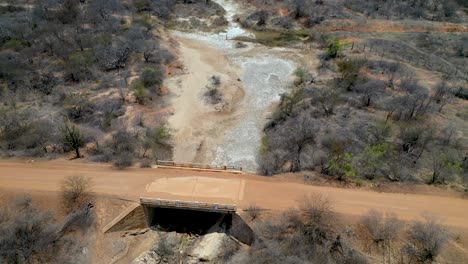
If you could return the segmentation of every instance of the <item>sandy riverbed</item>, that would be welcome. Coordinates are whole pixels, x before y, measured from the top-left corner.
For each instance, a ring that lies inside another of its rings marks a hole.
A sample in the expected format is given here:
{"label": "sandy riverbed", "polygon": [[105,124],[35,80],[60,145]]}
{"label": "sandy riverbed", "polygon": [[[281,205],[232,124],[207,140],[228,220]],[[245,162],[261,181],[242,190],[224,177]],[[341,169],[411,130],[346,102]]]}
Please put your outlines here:
{"label": "sandy riverbed", "polygon": [[[221,166],[225,165],[238,166],[252,172],[257,170],[256,158],[261,145],[262,130],[272,109],[279,102],[280,94],[288,91],[293,79],[293,72],[299,65],[308,64],[316,58],[305,58],[301,50],[268,47],[258,44],[248,43],[246,48],[235,48],[236,41],[228,39],[237,36],[253,36],[233,21],[233,15],[239,12],[239,6],[228,0],[216,1],[226,9],[229,24],[224,33],[188,32],[172,31],[172,35],[180,43],[179,57],[184,65],[184,74],[170,78],[165,84],[173,94],[174,115],[169,118],[169,124],[174,130],[175,153],[174,160],[178,162],[194,162]],[[209,83],[209,78],[214,75],[220,76],[226,105],[222,110],[205,102],[202,95]]]}

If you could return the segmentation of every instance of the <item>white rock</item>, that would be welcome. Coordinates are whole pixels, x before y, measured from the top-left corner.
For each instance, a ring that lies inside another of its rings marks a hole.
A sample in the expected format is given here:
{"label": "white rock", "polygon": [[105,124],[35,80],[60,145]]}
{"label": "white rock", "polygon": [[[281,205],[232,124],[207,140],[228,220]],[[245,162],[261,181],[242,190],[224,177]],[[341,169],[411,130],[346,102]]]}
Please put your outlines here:
{"label": "white rock", "polygon": [[137,258],[132,261],[132,264],[158,264],[160,259],[160,257],[153,251],[148,251],[144,253]]}
{"label": "white rock", "polygon": [[209,233],[211,234],[204,235],[198,244],[194,248],[192,252],[189,255],[201,261],[211,261],[215,259],[221,255],[223,249],[222,244],[223,246],[223,240],[228,237],[223,233]]}

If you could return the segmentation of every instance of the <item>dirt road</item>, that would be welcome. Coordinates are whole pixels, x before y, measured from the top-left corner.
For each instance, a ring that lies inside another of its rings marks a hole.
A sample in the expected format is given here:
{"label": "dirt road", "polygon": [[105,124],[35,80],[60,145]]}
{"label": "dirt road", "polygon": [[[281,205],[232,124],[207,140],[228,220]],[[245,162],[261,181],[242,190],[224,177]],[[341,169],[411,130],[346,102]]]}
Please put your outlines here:
{"label": "dirt road", "polygon": [[[244,208],[253,203],[265,209],[282,210],[295,206],[300,198],[307,194],[316,193],[322,193],[330,197],[334,203],[335,210],[340,213],[351,216],[359,216],[372,209],[396,213],[401,219],[408,220],[417,219],[424,212],[432,213],[440,217],[445,225],[468,230],[468,200],[428,195],[388,193],[380,193],[362,190],[314,186],[281,178],[269,178],[248,174],[242,175],[167,169],[131,169],[123,171],[118,171],[106,165],[90,164],[60,160],[52,161],[31,163],[19,161],[0,161],[0,189],[16,190],[49,191],[59,191],[61,179],[69,175],[84,175],[92,178],[95,193],[115,195],[121,198],[137,201],[140,196],[144,196],[218,202],[229,202],[236,203],[239,208]],[[192,182],[200,182],[196,185],[187,185],[181,177],[185,177]]]}

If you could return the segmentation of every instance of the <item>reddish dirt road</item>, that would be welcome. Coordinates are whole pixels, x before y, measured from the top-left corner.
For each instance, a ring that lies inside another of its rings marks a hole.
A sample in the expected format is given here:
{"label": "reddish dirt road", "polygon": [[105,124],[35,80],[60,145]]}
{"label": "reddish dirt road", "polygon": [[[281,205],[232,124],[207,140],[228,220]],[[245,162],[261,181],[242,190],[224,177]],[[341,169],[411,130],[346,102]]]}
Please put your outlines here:
{"label": "reddish dirt road", "polygon": [[[392,212],[402,219],[409,220],[417,219],[425,212],[439,216],[445,225],[468,230],[468,200],[458,198],[416,194],[380,193],[363,190],[337,188],[307,185],[299,182],[276,177],[270,178],[246,174],[242,175],[169,169],[130,169],[122,171],[116,170],[107,165],[92,164],[64,161],[54,161],[30,163],[18,161],[0,161],[0,190],[18,190],[45,191],[54,192],[60,190],[60,183],[63,178],[70,175],[82,175],[92,178],[95,193],[106,194],[136,201],[142,196],[225,203],[236,203],[239,208],[244,208],[253,203],[265,209],[282,210],[295,206],[298,200],[305,195],[315,193],[322,193],[326,195],[333,201],[335,210],[340,213],[350,216],[358,216],[364,214],[370,209],[375,209],[387,212]],[[187,185],[181,177],[186,177],[187,181],[195,182]]]}

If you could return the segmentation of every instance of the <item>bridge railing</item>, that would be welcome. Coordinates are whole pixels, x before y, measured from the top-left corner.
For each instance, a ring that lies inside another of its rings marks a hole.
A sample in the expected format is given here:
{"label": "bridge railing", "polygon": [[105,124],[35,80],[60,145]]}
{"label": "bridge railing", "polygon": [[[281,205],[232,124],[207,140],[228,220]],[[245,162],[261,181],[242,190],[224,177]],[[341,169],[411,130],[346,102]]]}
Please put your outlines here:
{"label": "bridge railing", "polygon": [[150,198],[140,197],[140,203],[144,205],[165,208],[172,208],[185,209],[206,211],[221,212],[235,212],[237,208],[236,205],[229,204],[211,203],[202,202],[194,201],[169,200],[168,199]]}
{"label": "bridge railing", "polygon": [[243,169],[242,167],[238,166],[227,166],[229,165],[221,166],[215,166],[206,164],[196,163],[183,163],[171,161],[156,160],[156,165],[162,166],[179,167],[191,168],[202,169],[216,170],[237,171],[242,171]]}

